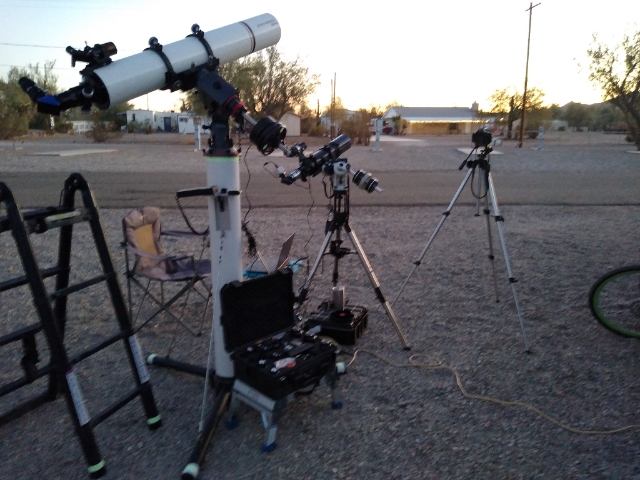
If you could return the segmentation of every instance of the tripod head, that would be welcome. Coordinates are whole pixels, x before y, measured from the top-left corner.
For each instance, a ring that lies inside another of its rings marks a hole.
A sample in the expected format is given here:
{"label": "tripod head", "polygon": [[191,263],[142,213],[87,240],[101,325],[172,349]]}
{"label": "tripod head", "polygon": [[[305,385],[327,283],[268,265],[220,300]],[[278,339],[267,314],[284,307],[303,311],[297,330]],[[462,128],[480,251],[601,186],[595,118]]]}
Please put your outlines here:
{"label": "tripod head", "polygon": [[[459,167],[459,171],[463,169],[466,164],[469,169],[479,165],[482,166],[488,154],[493,151],[492,136],[491,130],[482,127],[472,134],[472,142],[474,143],[474,147],[469,154],[467,158],[463,161]],[[476,160],[469,160],[474,151],[476,151]],[[478,152],[477,152],[479,148],[483,148]],[[488,168],[488,159],[486,162]]]}
{"label": "tripod head", "polygon": [[[493,150],[491,143],[478,152],[477,153],[478,146],[474,147],[471,151],[468,156],[461,164],[457,170],[462,170],[466,165],[469,169],[478,166],[488,171],[489,167],[489,161],[488,156]],[[472,160],[470,158],[474,151],[476,151],[476,158]]]}

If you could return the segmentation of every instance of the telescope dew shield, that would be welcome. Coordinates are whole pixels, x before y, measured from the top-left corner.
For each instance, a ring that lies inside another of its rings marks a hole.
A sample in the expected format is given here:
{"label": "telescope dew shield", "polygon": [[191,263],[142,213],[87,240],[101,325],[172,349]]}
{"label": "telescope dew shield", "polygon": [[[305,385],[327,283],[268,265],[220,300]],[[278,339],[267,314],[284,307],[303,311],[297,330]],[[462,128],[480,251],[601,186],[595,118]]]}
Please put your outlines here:
{"label": "telescope dew shield", "polygon": [[[106,91],[107,98],[99,100],[101,109],[125,102],[161,88],[165,85],[166,79],[167,67],[162,58],[153,50],[146,50],[132,56],[114,61],[108,65],[95,69],[91,76],[98,79]],[[281,30],[277,20],[272,14],[263,14],[258,16],[204,33],[204,38],[211,48],[214,56],[223,64],[240,58],[262,49],[275,45],[280,40]],[[194,66],[198,68],[208,63],[209,57],[205,47],[197,38],[191,36],[176,42],[164,45],[162,51],[176,73],[188,71]]]}

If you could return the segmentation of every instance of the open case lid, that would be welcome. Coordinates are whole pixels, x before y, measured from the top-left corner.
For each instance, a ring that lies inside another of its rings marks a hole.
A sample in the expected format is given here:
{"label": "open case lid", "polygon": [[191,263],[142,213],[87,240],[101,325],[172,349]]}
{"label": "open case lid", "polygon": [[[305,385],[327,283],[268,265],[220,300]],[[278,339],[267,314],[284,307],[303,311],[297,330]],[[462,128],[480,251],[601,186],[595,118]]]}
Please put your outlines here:
{"label": "open case lid", "polygon": [[225,284],[220,291],[221,313],[221,321],[223,328],[226,349],[231,353],[264,339],[270,338],[291,328],[295,325],[294,305],[295,298],[293,290],[293,273],[290,269],[284,268],[273,273],[241,282],[237,281]]}

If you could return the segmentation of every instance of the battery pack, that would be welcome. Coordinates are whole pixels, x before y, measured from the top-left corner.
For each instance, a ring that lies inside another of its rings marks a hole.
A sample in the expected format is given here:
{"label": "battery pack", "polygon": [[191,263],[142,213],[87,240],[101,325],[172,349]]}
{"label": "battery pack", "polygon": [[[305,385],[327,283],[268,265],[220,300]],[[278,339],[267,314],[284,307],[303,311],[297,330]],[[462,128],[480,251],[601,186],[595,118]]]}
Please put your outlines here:
{"label": "battery pack", "polygon": [[321,305],[320,309],[304,319],[304,323],[305,329],[309,330],[315,327],[321,327],[319,335],[329,337],[333,339],[338,343],[344,345],[353,345],[363,334],[367,326],[368,312],[366,306],[356,305],[346,305],[345,310],[338,310],[326,308]]}

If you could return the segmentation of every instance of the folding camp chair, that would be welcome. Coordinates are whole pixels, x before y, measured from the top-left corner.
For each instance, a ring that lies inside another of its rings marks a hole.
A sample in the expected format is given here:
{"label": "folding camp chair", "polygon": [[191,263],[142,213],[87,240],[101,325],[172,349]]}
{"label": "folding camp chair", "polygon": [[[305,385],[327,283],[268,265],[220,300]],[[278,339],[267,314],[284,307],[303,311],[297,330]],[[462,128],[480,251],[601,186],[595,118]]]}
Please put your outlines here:
{"label": "folding camp chair", "polygon": [[[126,273],[130,314],[134,327],[141,313],[142,307],[147,297],[158,307],[136,330],[140,329],[161,313],[166,312],[196,337],[201,334],[208,306],[211,300],[211,290],[203,281],[211,276],[211,265],[210,260],[195,259],[193,255],[169,255],[161,242],[161,235],[188,238],[198,237],[203,240],[200,258],[208,245],[208,235],[177,231],[161,231],[160,210],[155,207],[144,207],[132,211],[123,218],[124,240],[122,244],[125,250]],[[193,291],[204,299],[206,303],[198,330],[194,329],[186,323],[183,318],[189,297]],[[143,294],[134,317],[132,289],[133,284],[142,289]],[[184,283],[180,290],[167,300],[165,298],[165,284],[175,284]],[[170,307],[181,299],[185,300],[178,315]],[[159,286],[160,295],[156,294]]]}

